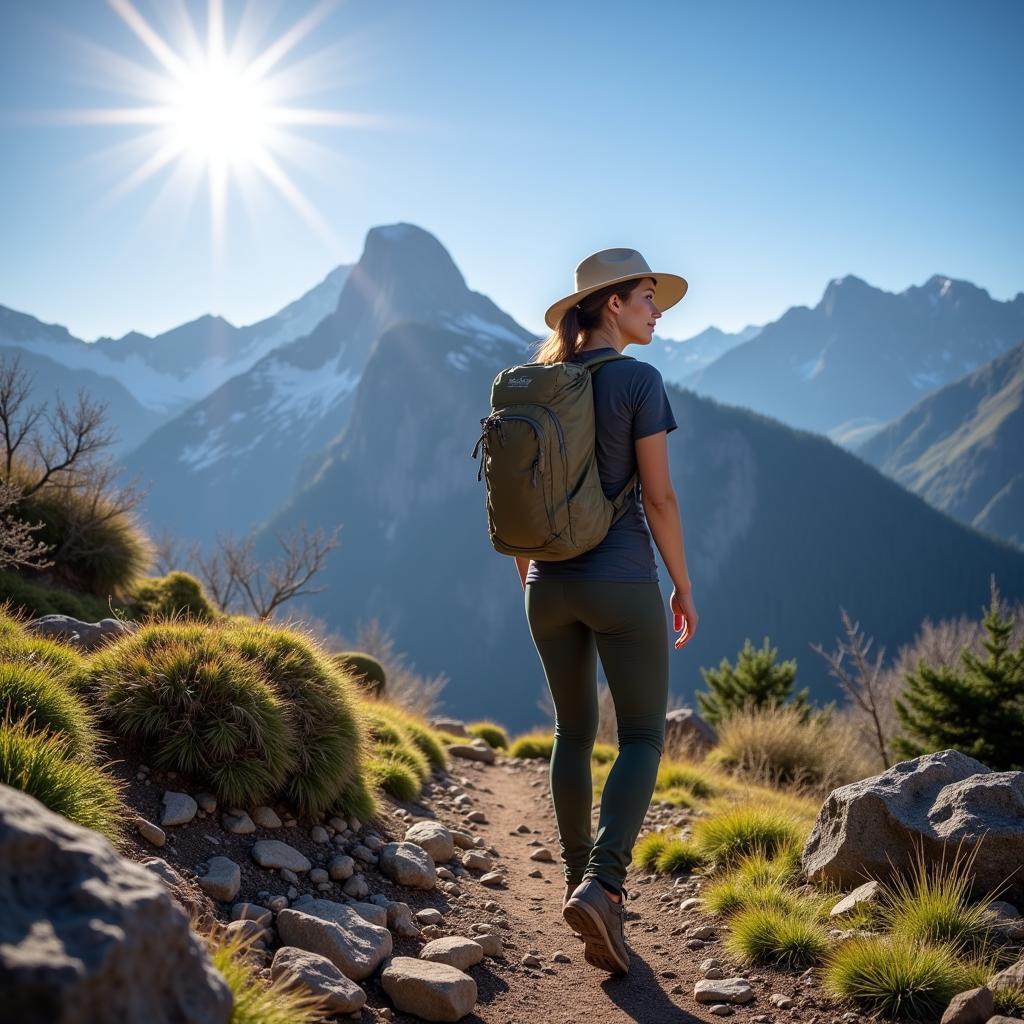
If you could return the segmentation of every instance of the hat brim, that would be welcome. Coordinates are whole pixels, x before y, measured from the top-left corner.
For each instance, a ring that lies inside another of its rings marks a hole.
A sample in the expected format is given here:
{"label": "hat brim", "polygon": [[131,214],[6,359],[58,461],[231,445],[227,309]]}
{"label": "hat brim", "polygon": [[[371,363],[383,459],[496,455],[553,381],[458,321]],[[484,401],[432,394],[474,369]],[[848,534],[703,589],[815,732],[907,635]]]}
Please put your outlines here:
{"label": "hat brim", "polygon": [[685,296],[688,286],[687,280],[677,275],[652,272],[629,275],[603,282],[599,285],[576,292],[557,301],[547,309],[544,319],[548,327],[554,330],[566,311],[572,306],[588,295],[614,284],[650,277],[656,279],[654,301],[660,310],[664,311],[679,302]]}

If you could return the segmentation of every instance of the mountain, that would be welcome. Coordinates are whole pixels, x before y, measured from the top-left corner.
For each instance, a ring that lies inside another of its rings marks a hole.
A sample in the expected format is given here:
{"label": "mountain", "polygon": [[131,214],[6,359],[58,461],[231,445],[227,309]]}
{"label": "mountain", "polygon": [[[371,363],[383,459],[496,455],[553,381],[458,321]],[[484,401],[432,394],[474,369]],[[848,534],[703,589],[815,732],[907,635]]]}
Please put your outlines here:
{"label": "mountain", "polygon": [[[735,657],[747,636],[757,644],[768,634],[782,658],[798,658],[798,681],[820,697],[834,697],[834,684],[810,642],[830,645],[841,630],[840,606],[846,607],[889,652],[913,637],[923,618],[977,613],[987,600],[990,572],[1008,597],[1024,595],[1024,553],[957,523],[825,438],[669,385],[668,391],[679,427],[669,438],[671,468],[683,515],[688,561],[700,618],[697,635],[683,651],[672,655],[672,691],[690,700],[703,683],[698,670]],[[477,464],[469,456],[489,406],[489,388],[497,371],[522,359],[522,347],[506,338],[465,339],[443,326],[408,321],[391,327],[375,343],[353,398],[353,413],[344,432],[328,449],[318,473],[261,531],[256,550],[272,555],[275,531],[298,524],[340,526],[339,543],[317,580],[326,590],[305,599],[305,610],[352,637],[358,623],[376,617],[397,637],[420,671],[452,677],[443,697],[449,710],[467,718],[491,715],[517,730],[540,720],[535,704],[546,684],[525,620],[523,596],[512,559],[496,554],[487,538],[483,483],[476,481]]]}
{"label": "mountain", "polygon": [[925,395],[1003,353],[1024,335],[1024,292],[1007,302],[993,301],[988,292],[969,283],[937,275],[898,294],[881,291],[853,275],[830,281],[817,307],[794,306],[750,341],[737,345],[688,379],[686,385],[717,400],[757,410],[791,425],[824,433],[840,444],[858,444],[894,417],[900,416]]}
{"label": "mountain", "polygon": [[971,373],[929,395],[858,448],[856,453],[936,507],[960,520],[1024,547],[1024,341]]}
{"label": "mountain", "polygon": [[276,349],[162,426],[126,459],[126,472],[140,472],[153,484],[142,513],[152,526],[207,543],[221,530],[241,534],[268,518],[309,474],[326,447],[348,422],[352,401],[371,347],[388,327],[409,318],[446,327],[453,337],[449,368],[457,370],[463,346],[505,338],[521,343],[533,337],[481,294],[469,290],[462,275],[443,246],[430,233],[410,224],[402,223],[370,229],[360,259],[347,276],[335,309],[308,334]]}
{"label": "mountain", "polygon": [[665,339],[655,334],[649,346],[645,347],[642,358],[658,368],[666,382],[684,385],[693,374],[711,363],[732,348],[757,336],[762,328],[751,325],[734,334],[726,333],[715,327],[709,327],[697,335],[683,341]]}

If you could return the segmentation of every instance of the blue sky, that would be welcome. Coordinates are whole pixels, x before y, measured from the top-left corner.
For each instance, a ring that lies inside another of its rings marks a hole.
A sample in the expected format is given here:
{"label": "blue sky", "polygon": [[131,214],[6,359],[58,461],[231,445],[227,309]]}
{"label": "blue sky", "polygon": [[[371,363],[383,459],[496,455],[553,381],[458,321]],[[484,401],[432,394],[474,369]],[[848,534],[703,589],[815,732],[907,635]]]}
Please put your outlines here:
{"label": "blue sky", "polygon": [[[661,320],[659,334],[685,338],[712,324],[731,330],[773,319],[791,305],[816,303],[829,279],[851,272],[887,290],[901,290],[938,272],[970,280],[1004,300],[1024,289],[1024,134],[1022,130],[1024,5],[1016,1],[959,3],[689,2],[623,4],[411,0],[337,3],[277,65],[307,89],[294,103],[372,116],[374,123],[300,127],[294,134],[318,146],[289,145],[278,160],[327,230],[315,231],[270,184],[250,188],[248,205],[229,182],[222,250],[215,252],[205,191],[188,203],[172,162],[138,186],[111,197],[112,191],[154,150],[138,125],[62,124],[44,111],[141,105],[113,53],[160,73],[160,64],[111,4],[94,0],[38,0],[0,5],[0,224],[0,303],[62,325],[86,340],[136,329],[153,334],[210,311],[243,325],[273,313],[341,263],[358,260],[368,228],[401,220],[415,223],[438,236],[474,287],[539,334],[546,305],[571,289],[575,263],[596,249],[625,245],[641,249],[653,267],[687,276],[691,292]],[[272,43],[318,4],[222,0],[229,46],[243,13],[254,54]],[[134,8],[174,48],[181,8],[204,35],[207,2],[133,0]]]}

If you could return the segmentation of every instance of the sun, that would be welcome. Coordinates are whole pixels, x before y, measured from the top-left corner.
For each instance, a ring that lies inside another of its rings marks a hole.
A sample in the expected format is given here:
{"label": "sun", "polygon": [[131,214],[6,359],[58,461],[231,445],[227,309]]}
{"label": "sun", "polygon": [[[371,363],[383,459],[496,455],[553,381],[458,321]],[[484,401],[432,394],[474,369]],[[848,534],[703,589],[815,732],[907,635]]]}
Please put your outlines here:
{"label": "sun", "polygon": [[143,156],[117,183],[105,199],[114,200],[171,166],[174,186],[183,186],[188,203],[205,180],[211,215],[211,239],[218,255],[223,249],[228,190],[235,186],[244,205],[248,206],[257,179],[266,183],[334,248],[335,236],[285,168],[285,163],[308,167],[338,154],[297,132],[301,128],[373,127],[386,123],[384,118],[350,111],[299,106],[293,101],[324,88],[316,73],[329,65],[330,52],[325,48],[289,66],[284,59],[337,6],[338,0],[321,0],[279,36],[261,47],[246,26],[251,24],[249,3],[243,8],[235,38],[227,45],[221,0],[208,0],[205,40],[201,39],[183,3],[175,6],[178,30],[174,41],[161,35],[129,0],[107,0],[112,9],[148,50],[158,66],[150,67],[91,42],[90,48],[103,54],[105,62],[123,70],[124,88],[141,100],[136,105],[60,112],[68,123],[134,125],[141,129],[133,149]]}

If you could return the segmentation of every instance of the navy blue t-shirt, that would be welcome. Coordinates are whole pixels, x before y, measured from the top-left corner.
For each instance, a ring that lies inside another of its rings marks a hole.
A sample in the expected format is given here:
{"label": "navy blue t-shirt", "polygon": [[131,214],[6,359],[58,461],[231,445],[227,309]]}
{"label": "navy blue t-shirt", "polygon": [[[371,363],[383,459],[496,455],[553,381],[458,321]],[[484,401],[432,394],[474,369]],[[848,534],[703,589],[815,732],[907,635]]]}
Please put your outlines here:
{"label": "navy blue t-shirt", "polygon": [[[617,496],[637,469],[634,441],[661,431],[671,432],[677,427],[660,372],[652,365],[636,359],[622,359],[605,364],[592,378],[596,428],[596,458],[603,491],[610,500]],[[596,547],[573,558],[559,561],[531,561],[526,582],[556,579],[633,582],[658,582],[658,575],[650,533],[640,500],[634,494],[626,499],[626,510]],[[613,349],[607,347],[576,353],[570,361],[584,362]]]}

